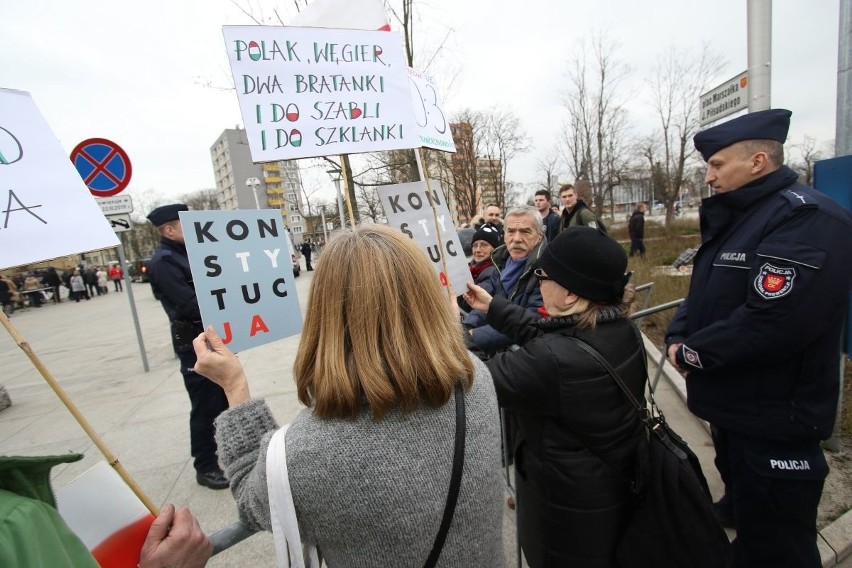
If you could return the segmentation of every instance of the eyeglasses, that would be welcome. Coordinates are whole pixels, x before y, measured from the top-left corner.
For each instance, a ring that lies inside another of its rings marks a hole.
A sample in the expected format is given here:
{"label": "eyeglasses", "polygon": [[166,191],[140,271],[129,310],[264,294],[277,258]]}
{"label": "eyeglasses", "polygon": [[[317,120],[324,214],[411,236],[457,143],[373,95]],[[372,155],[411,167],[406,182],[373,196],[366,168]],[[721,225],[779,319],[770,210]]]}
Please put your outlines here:
{"label": "eyeglasses", "polygon": [[539,282],[547,280],[554,280],[549,276],[545,274],[544,274],[541,268],[538,268],[533,271],[534,276],[539,280]]}
{"label": "eyeglasses", "polygon": [[471,247],[472,249],[483,248],[494,248],[490,243],[478,241],[477,242],[472,244]]}

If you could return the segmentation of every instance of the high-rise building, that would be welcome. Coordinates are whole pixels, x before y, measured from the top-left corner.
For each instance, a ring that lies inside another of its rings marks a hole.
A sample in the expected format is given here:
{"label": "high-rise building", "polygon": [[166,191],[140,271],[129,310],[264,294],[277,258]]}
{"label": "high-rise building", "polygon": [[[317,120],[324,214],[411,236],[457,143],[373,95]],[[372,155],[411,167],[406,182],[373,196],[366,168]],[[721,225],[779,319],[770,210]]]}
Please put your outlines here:
{"label": "high-rise building", "polygon": [[258,164],[252,161],[245,131],[241,128],[225,129],[210,149],[218,200],[221,209],[225,210],[267,208],[279,209],[285,224],[291,232],[295,244],[301,243],[301,236],[305,230],[304,220],[300,212],[302,207],[302,193],[301,180],[297,163],[293,161],[281,161]]}

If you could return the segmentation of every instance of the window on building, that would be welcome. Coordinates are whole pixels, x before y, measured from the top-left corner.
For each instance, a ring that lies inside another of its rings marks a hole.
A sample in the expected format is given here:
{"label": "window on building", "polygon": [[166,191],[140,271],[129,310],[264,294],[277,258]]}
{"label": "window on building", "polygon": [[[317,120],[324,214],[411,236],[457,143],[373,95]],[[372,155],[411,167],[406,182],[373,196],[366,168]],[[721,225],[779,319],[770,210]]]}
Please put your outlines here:
{"label": "window on building", "polygon": [[294,214],[289,216],[290,221],[293,223],[299,223],[303,220],[302,219],[300,215],[298,215]]}
{"label": "window on building", "polygon": [[293,233],[302,233],[303,231],[303,227],[299,226],[295,227],[293,227],[292,230]]}

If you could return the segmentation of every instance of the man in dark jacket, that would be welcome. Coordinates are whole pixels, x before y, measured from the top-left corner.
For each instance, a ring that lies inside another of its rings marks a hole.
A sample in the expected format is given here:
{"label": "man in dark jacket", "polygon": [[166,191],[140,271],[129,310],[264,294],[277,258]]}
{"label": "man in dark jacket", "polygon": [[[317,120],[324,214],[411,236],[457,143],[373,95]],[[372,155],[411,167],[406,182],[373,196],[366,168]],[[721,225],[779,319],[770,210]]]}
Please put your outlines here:
{"label": "man in dark jacket", "polygon": [[548,242],[553,242],[560,229],[560,217],[551,210],[551,194],[546,190],[542,189],[536,191],[534,195],[534,205],[541,217],[545,235]]}
{"label": "man in dark jacket", "polygon": [[644,243],[644,216],[647,209],[645,203],[639,203],[629,219],[628,230],[631,243],[629,256],[631,257],[638,252],[641,258],[645,258],[646,249]]}
{"label": "man in dark jacket", "polygon": [[821,566],[816,540],[816,513],[828,467],[818,442],[831,435],[839,393],[839,344],[852,276],[852,216],[827,196],[798,183],[796,172],[783,165],[783,146],[789,126],[790,111],[778,109],[751,113],[698,133],[693,141],[707,163],[706,181],[716,194],[703,200],[701,210],[702,244],[696,256],[688,297],[669,326],[667,338],[669,360],[686,372],[689,409],[715,426],[716,465],[726,486],[726,497],[716,506],[722,517],[730,514],[738,534],[734,544],[735,566]]}
{"label": "man in dark jacket", "polygon": [[173,346],[181,362],[180,370],[191,402],[190,425],[191,453],[193,457],[197,483],[212,489],[225,489],[230,485],[218,465],[213,422],[218,415],[229,407],[222,388],[194,372],[196,357],[191,341],[203,331],[203,327],[178,212],[189,210],[185,204],[174,204],[156,208],[147,217],[157,227],[161,236],[160,245],[148,263],[148,275],[154,294],[160,301],[170,320]]}
{"label": "man in dark jacket", "polygon": [[578,195],[576,190],[573,185],[568,184],[561,187],[559,194],[563,207],[560,222],[560,231],[570,226],[587,226],[595,228],[599,228],[606,232],[606,228]]}
{"label": "man in dark jacket", "polygon": [[[479,284],[491,292],[493,296],[506,298],[511,302],[535,312],[543,305],[538,282],[533,273],[535,265],[546,243],[543,239],[544,234],[540,216],[534,207],[525,206],[508,211],[504,223],[504,244],[492,252],[491,258],[494,266],[487,283]],[[464,318],[463,323],[469,330],[476,347],[486,354],[490,355],[513,344],[511,340],[486,323],[484,312],[473,310]]]}
{"label": "man in dark jacket", "polygon": [[312,254],[312,249],[311,244],[307,242],[303,242],[300,247],[300,253],[304,256],[306,265],[306,271],[313,271],[311,260]]}

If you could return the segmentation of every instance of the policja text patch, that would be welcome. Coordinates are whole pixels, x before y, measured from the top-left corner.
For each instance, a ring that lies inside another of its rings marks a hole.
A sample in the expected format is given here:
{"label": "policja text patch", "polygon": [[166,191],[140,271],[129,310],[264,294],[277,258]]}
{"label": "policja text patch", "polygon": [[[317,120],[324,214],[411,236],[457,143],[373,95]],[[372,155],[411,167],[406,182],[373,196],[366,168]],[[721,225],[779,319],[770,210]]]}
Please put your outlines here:
{"label": "policja text patch", "polygon": [[758,294],[765,299],[769,300],[781,298],[789,294],[793,287],[793,283],[796,276],[796,271],[794,267],[777,267],[767,262],[761,266],[760,271],[754,282],[754,287]]}

